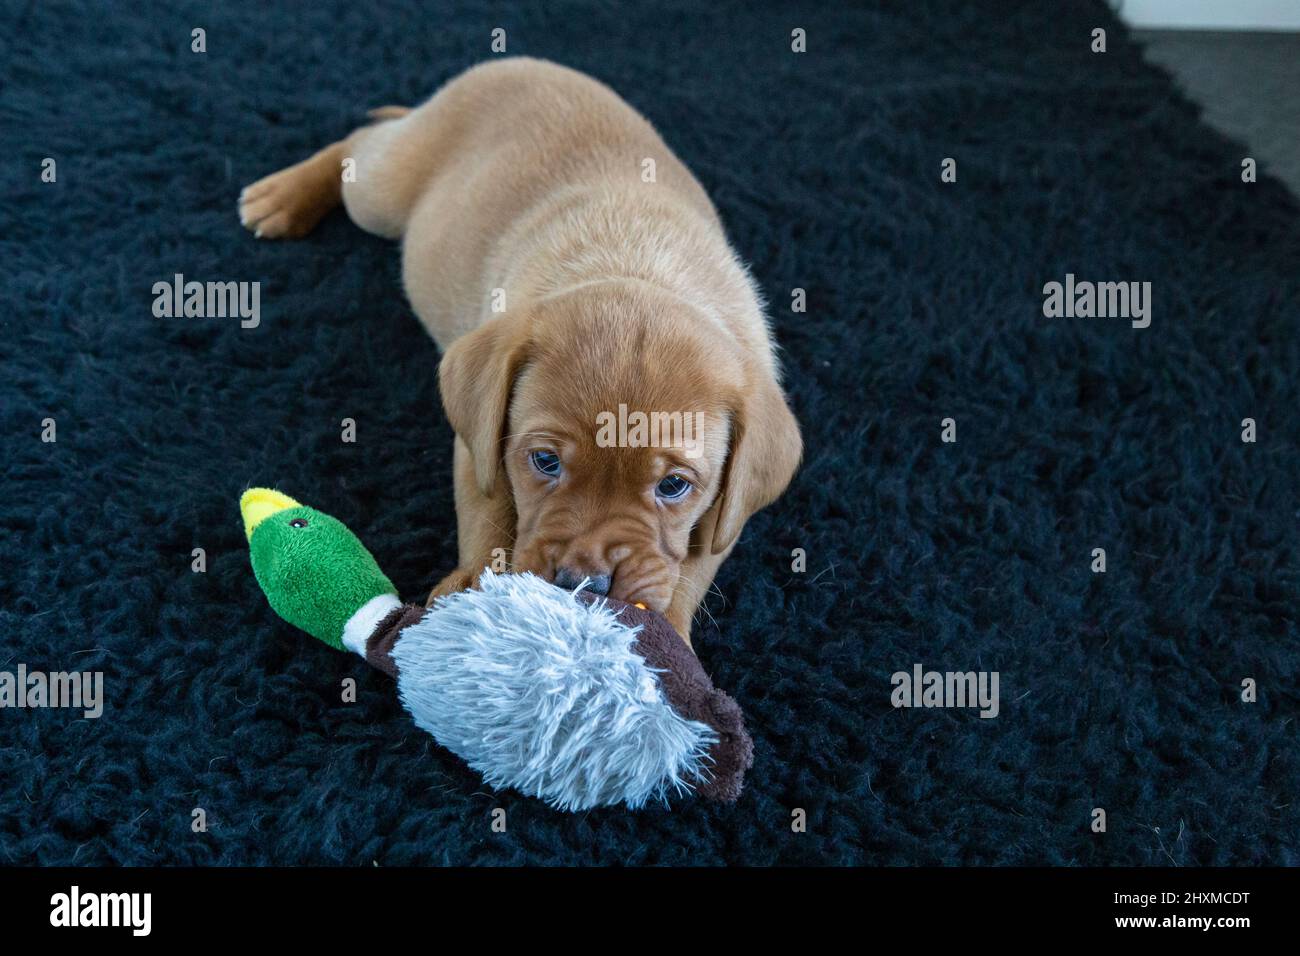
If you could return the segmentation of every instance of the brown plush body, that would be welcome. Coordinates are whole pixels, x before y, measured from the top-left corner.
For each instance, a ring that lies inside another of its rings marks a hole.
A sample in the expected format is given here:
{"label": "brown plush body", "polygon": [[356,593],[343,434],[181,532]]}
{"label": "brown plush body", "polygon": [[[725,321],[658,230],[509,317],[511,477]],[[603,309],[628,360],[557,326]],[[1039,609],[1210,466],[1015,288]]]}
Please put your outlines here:
{"label": "brown plush body", "polygon": [[607,599],[624,624],[643,627],[636,639],[636,650],[652,668],[662,672],[658,675],[663,693],[673,708],[682,716],[709,725],[719,737],[709,752],[713,760],[711,779],[698,783],[698,793],[707,799],[723,802],[734,802],[742,791],[744,774],[753,764],[753,743],[745,727],[741,708],[728,694],[716,688],[697,657],[661,614],[613,599]]}

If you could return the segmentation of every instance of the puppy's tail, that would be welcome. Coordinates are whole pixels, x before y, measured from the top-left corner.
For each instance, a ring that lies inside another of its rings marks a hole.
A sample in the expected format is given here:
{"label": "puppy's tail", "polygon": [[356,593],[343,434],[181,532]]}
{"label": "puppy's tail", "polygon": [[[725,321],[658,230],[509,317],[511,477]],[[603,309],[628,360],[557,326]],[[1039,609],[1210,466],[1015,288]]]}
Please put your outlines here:
{"label": "puppy's tail", "polygon": [[373,122],[380,122],[400,118],[411,112],[411,108],[397,105],[387,105],[367,111],[367,115]]}

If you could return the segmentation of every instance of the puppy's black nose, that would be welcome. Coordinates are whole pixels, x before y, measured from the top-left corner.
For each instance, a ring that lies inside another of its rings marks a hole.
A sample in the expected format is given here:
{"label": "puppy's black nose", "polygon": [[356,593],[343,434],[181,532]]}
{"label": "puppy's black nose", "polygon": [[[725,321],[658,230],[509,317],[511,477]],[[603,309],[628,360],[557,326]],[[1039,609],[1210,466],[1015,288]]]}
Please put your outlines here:
{"label": "puppy's black nose", "polygon": [[590,575],[581,573],[566,567],[562,567],[557,570],[553,582],[559,587],[569,590],[576,590],[586,581],[583,589],[598,595],[608,595],[611,579],[608,574]]}

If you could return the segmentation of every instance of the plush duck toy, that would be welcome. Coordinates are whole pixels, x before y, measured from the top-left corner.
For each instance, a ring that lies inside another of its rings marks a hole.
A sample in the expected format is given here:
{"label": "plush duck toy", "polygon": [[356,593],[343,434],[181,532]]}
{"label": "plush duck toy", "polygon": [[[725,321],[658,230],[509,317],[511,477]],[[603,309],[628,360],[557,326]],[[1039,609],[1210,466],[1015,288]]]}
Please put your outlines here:
{"label": "plush duck toy", "polygon": [[531,574],[494,574],[485,568],[477,589],[441,597],[430,609],[402,602],[370,553],[342,522],[271,489],[253,488],[239,500],[256,579],[276,614],[332,647],[353,652],[396,679],[400,700],[419,726],[465,760],[492,786],[514,788],[565,811],[622,803],[631,809],[692,791],[720,802],[738,799],[753,748],[737,703],[714,687],[694,654],[660,615],[640,607],[563,590]]}

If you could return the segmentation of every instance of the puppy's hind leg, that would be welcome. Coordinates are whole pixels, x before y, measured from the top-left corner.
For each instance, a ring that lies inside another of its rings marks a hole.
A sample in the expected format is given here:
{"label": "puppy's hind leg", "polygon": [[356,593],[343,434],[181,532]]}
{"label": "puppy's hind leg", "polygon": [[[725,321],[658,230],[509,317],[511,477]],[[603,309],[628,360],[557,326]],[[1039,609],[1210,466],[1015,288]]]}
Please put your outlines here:
{"label": "puppy's hind leg", "polygon": [[[364,148],[373,126],[359,129],[345,139],[331,144],[307,159],[270,175],[248,186],[241,192],[238,205],[241,224],[262,239],[292,239],[304,237],[343,199],[345,162]],[[380,125],[403,116],[409,111],[405,107],[388,106],[371,111],[369,115]]]}

